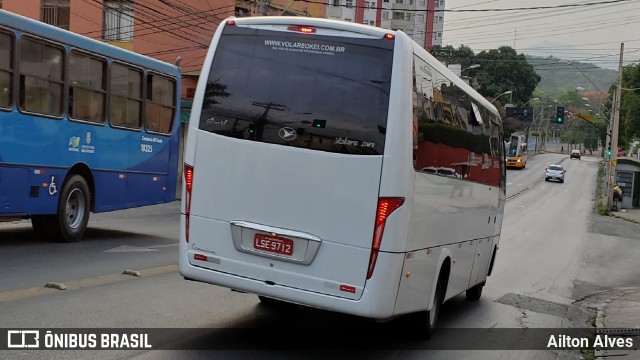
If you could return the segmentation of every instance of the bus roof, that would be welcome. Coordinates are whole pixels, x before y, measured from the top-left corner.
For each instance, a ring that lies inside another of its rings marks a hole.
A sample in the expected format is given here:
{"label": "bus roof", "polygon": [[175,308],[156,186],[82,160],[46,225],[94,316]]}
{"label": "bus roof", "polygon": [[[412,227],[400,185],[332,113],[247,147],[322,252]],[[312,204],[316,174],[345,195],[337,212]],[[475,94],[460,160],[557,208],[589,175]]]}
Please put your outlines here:
{"label": "bus roof", "polygon": [[127,50],[81,35],[50,25],[13,13],[4,10],[0,10],[0,27],[6,27],[54,41],[96,53],[108,57],[134,64],[138,64],[151,69],[169,74],[174,74],[179,73],[179,68],[174,65],[143,55]]}

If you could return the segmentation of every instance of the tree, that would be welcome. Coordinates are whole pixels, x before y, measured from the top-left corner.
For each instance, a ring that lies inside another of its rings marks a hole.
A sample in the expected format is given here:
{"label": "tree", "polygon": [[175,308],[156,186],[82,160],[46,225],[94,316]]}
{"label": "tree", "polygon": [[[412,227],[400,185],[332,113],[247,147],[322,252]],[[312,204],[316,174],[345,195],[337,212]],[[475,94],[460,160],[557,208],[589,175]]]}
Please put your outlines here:
{"label": "tree", "polygon": [[[438,60],[446,65],[453,64],[460,64],[463,69],[468,67],[474,64],[475,55],[472,49],[465,45],[460,45],[458,49],[455,49],[452,45],[448,45],[444,47],[438,46],[433,47],[429,52]],[[472,69],[468,70],[471,71]]]}
{"label": "tree", "polygon": [[[620,125],[619,129],[620,139],[619,144],[624,144],[624,148],[635,138],[640,137],[640,90],[624,90],[623,88],[622,93],[620,111]],[[624,67],[622,77],[622,87],[626,89],[636,89],[640,88],[640,64],[632,64]]]}
{"label": "tree", "polygon": [[479,81],[480,87],[478,91],[485,96],[496,97],[500,94],[509,90],[513,91],[511,97],[514,103],[523,104],[529,100],[541,78],[534,70],[533,66],[528,63],[524,54],[518,55],[513,48],[507,46],[503,46],[499,48],[487,51],[483,51],[476,55],[475,61],[482,66],[473,70]]}

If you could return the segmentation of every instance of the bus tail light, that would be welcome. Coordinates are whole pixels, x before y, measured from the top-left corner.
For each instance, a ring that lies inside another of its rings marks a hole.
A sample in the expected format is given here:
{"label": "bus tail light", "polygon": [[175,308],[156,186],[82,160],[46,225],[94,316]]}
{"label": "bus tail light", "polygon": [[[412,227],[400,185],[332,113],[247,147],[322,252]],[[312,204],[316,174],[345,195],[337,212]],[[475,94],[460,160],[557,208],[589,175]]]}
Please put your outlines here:
{"label": "bus tail light", "polygon": [[381,240],[383,236],[386,220],[390,214],[402,205],[405,199],[396,197],[385,197],[383,198],[379,198],[377,208],[376,218],[371,252],[367,275],[367,279],[370,279],[373,273],[377,259],[378,253],[380,248]]}
{"label": "bus tail light", "polygon": [[186,187],[185,196],[185,234],[186,242],[189,242],[189,228],[190,210],[192,194],[192,188],[193,182],[194,170],[193,166],[189,165],[185,163],[184,167],[184,171],[185,189]]}
{"label": "bus tail light", "polygon": [[314,27],[306,26],[288,26],[287,30],[288,29],[290,31],[294,31],[298,32],[311,34],[312,33],[316,33],[316,29]]}

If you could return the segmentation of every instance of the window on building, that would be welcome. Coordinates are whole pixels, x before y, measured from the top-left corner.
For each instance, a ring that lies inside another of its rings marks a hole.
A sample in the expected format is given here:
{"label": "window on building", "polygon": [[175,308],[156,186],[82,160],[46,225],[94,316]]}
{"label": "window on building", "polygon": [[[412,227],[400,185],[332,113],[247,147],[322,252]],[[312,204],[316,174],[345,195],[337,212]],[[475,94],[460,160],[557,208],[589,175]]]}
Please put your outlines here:
{"label": "window on building", "polygon": [[69,30],[70,16],[70,9],[69,0],[43,0],[41,3],[41,21],[45,23],[59,27],[63,29]]}
{"label": "window on building", "polygon": [[369,20],[369,25],[374,26],[375,26],[375,21],[371,20],[370,22]]}
{"label": "window on building", "polygon": [[394,20],[404,20],[404,13],[402,12],[395,11],[392,13],[393,19]]}
{"label": "window on building", "polygon": [[59,117],[63,115],[63,83],[64,53],[63,48],[33,39],[23,37],[20,43],[20,88],[19,92],[20,96],[19,102],[21,110],[28,112]]}
{"label": "window on building", "polygon": [[345,18],[344,21],[351,22],[352,20],[353,19],[347,18]]}
{"label": "window on building", "polygon": [[133,37],[134,9],[133,2],[129,1],[109,0],[105,0],[103,7],[103,39],[107,40],[128,41],[132,41]]}
{"label": "window on building", "polygon": [[105,119],[106,77],[106,61],[73,51],[69,59],[69,97],[68,108],[69,116],[73,119],[88,121],[98,123],[104,123]]}
{"label": "window on building", "polygon": [[174,81],[162,76],[153,74],[147,75],[147,100],[145,104],[145,126],[147,131],[163,133],[167,134],[171,132],[173,115],[175,111],[175,99],[176,85]]}
{"label": "window on building", "polygon": [[441,38],[442,37],[442,33],[440,32],[438,32],[437,35],[438,38]]}
{"label": "window on building", "polygon": [[423,14],[417,14],[416,17],[416,22],[420,24],[424,23],[425,17]]}
{"label": "window on building", "polygon": [[10,34],[0,32],[0,108],[8,108],[12,107],[12,100],[13,68],[14,40]]}
{"label": "window on building", "polygon": [[413,20],[413,14],[412,14],[408,12],[406,13],[405,14],[405,21],[408,21],[409,22]]}
{"label": "window on building", "polygon": [[425,0],[419,0],[419,5],[422,7],[424,7],[426,3]]}
{"label": "window on building", "polygon": [[353,5],[353,0],[346,0],[346,6],[347,8],[351,8]]}
{"label": "window on building", "polygon": [[186,91],[186,96],[184,96],[188,99],[193,99],[195,96],[195,88],[187,88]]}
{"label": "window on building", "polygon": [[438,22],[441,22],[439,23],[443,22],[443,17],[441,16],[438,17]]}
{"label": "window on building", "polygon": [[389,13],[388,11],[384,11],[383,13],[382,11],[382,20],[388,20],[389,18]]}
{"label": "window on building", "polygon": [[384,3],[388,3],[390,1],[388,0],[383,0]]}
{"label": "window on building", "polygon": [[331,5],[335,7],[339,7],[340,5],[340,0],[329,0],[331,1]]}
{"label": "window on building", "polygon": [[414,5],[414,0],[409,0],[409,5]]}
{"label": "window on building", "polygon": [[395,0],[395,3],[399,4],[403,4],[403,0]]}
{"label": "window on building", "polygon": [[0,9],[2,9],[2,1],[0,1]]}

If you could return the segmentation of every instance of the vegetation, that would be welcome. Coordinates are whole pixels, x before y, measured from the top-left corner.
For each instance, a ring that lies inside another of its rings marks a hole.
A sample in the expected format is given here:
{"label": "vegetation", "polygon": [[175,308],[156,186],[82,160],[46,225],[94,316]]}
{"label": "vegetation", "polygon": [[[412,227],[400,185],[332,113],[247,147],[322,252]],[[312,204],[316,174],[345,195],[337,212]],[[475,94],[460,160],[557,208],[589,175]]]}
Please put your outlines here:
{"label": "vegetation", "polygon": [[[538,113],[537,124],[532,124],[520,119],[504,119],[505,137],[514,132],[536,127],[543,142],[549,132],[548,125],[542,129],[541,123],[554,125],[552,115],[555,111],[555,106],[562,106],[574,116],[565,118],[565,124],[558,128],[564,141],[585,149],[597,149],[599,144],[606,144],[606,134],[610,119],[617,74],[616,70],[600,68],[592,64],[561,60],[553,57],[539,57],[517,54],[513,48],[505,46],[476,54],[467,46],[463,45],[456,49],[451,46],[433,48],[431,52],[437,59],[446,64],[459,64],[464,71],[463,77],[470,79],[471,85],[483,95],[492,100],[507,91],[513,91],[509,100],[518,106],[527,103]],[[640,138],[640,63],[624,66],[622,87],[629,90],[622,90],[619,132],[619,145],[626,149],[634,138]],[[495,103],[501,108],[500,104],[505,102],[503,98]]]}
{"label": "vegetation", "polygon": [[592,64],[577,62],[570,62],[553,57],[543,57],[527,56],[527,60],[534,68],[537,74],[541,76],[541,80],[537,87],[546,95],[557,100],[564,93],[568,91],[572,91],[579,87],[583,88],[589,92],[600,90],[605,93],[615,83],[617,76],[617,70],[604,69]]}
{"label": "vegetation", "polygon": [[622,86],[623,88],[621,100],[620,113],[619,144],[625,148],[627,148],[630,142],[635,138],[640,137],[640,64],[636,63],[624,67],[622,77]]}
{"label": "vegetation", "polygon": [[606,203],[603,203],[603,195],[602,190],[604,186],[605,180],[605,163],[601,162],[598,169],[597,182],[596,194],[597,204],[597,209],[598,214],[603,215],[609,215],[611,212]]}
{"label": "vegetation", "polygon": [[[435,47],[431,52],[437,59],[446,64],[460,64],[465,71],[463,76],[473,79],[473,85],[483,96],[495,98],[506,91],[513,91],[509,98],[516,104],[525,104],[531,97],[533,92],[540,81],[540,77],[536,73],[523,54],[517,54],[513,48],[505,46],[487,51],[483,51],[476,55],[469,47],[462,45],[457,49],[449,45],[445,47]],[[469,68],[478,63],[479,67]]]}

